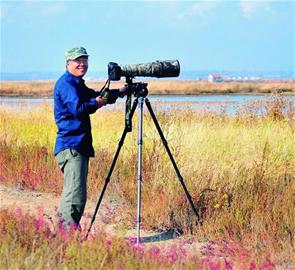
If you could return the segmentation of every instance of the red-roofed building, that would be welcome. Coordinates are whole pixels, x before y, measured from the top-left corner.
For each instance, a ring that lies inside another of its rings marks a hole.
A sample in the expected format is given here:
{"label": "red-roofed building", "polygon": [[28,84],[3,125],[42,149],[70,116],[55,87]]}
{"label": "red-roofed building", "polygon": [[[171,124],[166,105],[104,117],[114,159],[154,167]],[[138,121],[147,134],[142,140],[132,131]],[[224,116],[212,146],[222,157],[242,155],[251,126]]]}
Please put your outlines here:
{"label": "red-roofed building", "polygon": [[209,82],[222,82],[224,81],[223,77],[219,74],[209,74],[208,79]]}

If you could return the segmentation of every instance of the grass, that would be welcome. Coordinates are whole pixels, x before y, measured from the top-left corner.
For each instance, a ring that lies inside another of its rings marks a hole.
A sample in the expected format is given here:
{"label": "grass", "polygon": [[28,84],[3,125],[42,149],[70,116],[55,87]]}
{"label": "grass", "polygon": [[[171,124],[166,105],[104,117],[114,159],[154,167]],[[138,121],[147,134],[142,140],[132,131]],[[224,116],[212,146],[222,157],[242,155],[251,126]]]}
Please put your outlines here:
{"label": "grass", "polygon": [[24,213],[19,208],[15,212],[4,210],[0,210],[0,233],[1,237],[0,244],[0,269],[104,269],[180,269],[184,267],[187,269],[194,269],[194,265],[199,265],[199,260],[195,256],[188,256],[186,251],[180,247],[166,248],[160,250],[157,246],[152,246],[136,245],[133,239],[114,238],[106,235],[104,231],[95,231],[86,241],[83,238],[85,232],[80,233],[73,231],[68,233],[62,230],[58,225],[52,230],[46,220],[41,209],[39,214],[34,216]]}
{"label": "grass", "polygon": [[[295,92],[294,80],[278,81],[246,82],[234,82],[212,83],[205,81],[181,80],[152,80],[148,82],[148,89],[151,94],[189,94],[193,95],[206,94],[219,94],[240,93],[262,94],[279,93],[294,94]],[[0,96],[32,96],[51,97],[55,81],[0,81]],[[96,90],[100,90],[104,83],[102,82],[88,82],[87,85]],[[122,86],[123,82],[112,82],[112,88],[118,88]]]}
{"label": "grass", "polygon": [[220,270],[225,269],[229,270],[238,269],[263,269],[268,270],[275,269],[273,253],[267,253],[268,257],[256,258],[250,255],[246,249],[241,246],[238,242],[210,242],[205,248],[203,254],[206,248],[209,252],[201,258],[191,254],[187,249],[183,248],[181,244],[165,247],[154,244],[150,245],[143,244],[137,245],[135,239],[129,238],[128,239],[111,237],[102,230],[97,230],[91,234],[87,240],[84,239],[85,231],[79,232],[75,231],[65,232],[57,223],[54,228],[50,228],[48,222],[44,217],[42,209],[39,209],[39,213],[35,216],[24,213],[19,207],[14,211],[4,210],[0,210],[0,268],[5,269],[48,269],[52,270],[59,269],[118,269],[122,270],[127,269],[197,269]]}
{"label": "grass", "polygon": [[[282,97],[275,97],[264,103],[247,104],[240,108],[236,116],[229,116],[224,113],[199,113],[189,110],[157,111],[157,117],[182,175],[202,218],[203,226],[196,225],[196,219],[190,208],[160,139],[148,115],[144,115],[142,222],[144,229],[163,230],[173,229],[185,234],[192,234],[194,238],[209,243],[204,251],[209,257],[211,250],[215,255],[223,252],[224,256],[238,257],[237,262],[241,263],[241,254],[246,254],[248,268],[251,262],[250,258],[254,258],[255,265],[266,263],[263,258],[270,257],[270,263],[294,265],[295,205],[295,115],[294,102]],[[0,183],[11,186],[22,185],[25,189],[39,190],[60,193],[62,185],[62,178],[52,154],[56,129],[50,107],[44,106],[32,111],[13,111],[4,108],[0,110]],[[111,180],[105,200],[116,202],[116,215],[119,216],[125,227],[135,227],[136,213],[137,138],[135,115],[134,124],[134,132],[128,135]],[[96,200],[103,184],[116,149],[124,124],[123,112],[102,110],[92,116],[93,135],[96,157],[91,160],[88,185],[89,198]],[[226,269],[223,261],[222,268],[207,268],[210,269]],[[256,115],[258,109],[261,115]]]}

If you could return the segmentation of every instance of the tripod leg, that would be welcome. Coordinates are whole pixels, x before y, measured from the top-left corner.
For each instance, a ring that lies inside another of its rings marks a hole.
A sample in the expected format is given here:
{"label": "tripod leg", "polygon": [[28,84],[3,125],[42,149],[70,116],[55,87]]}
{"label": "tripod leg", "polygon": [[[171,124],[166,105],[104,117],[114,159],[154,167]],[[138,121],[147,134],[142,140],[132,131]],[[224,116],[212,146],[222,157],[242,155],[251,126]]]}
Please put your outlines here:
{"label": "tripod leg", "polygon": [[143,141],[142,137],[143,121],[143,109],[144,97],[140,97],[139,100],[138,106],[139,110],[138,125],[138,176],[137,181],[138,185],[137,194],[137,244],[140,244],[140,233],[141,213],[141,192],[142,172],[142,147]]}
{"label": "tripod leg", "polygon": [[197,218],[197,223],[201,223],[200,215],[199,214],[193,202],[190,194],[189,193],[183,180],[183,178],[180,173],[176,163],[171,152],[167,142],[164,136],[160,126],[154,113],[151,106],[150,102],[146,97],[145,102],[147,107],[149,111],[154,123],[161,138],[163,144],[167,152],[172,163],[178,178],[184,190],[186,196]]}
{"label": "tripod leg", "polygon": [[[120,140],[118,144],[118,148],[117,149],[111,165],[107,176],[105,180],[105,184],[104,185],[98,201],[94,212],[92,218],[89,228],[85,237],[86,240],[88,236],[94,222],[100,205],[105,192],[116,163],[118,157],[121,149],[123,145],[127,132],[128,134],[128,129],[125,125],[125,127]],[[133,103],[133,104],[130,115],[130,122],[132,118],[135,111],[136,107],[138,103],[138,99],[135,99]]]}

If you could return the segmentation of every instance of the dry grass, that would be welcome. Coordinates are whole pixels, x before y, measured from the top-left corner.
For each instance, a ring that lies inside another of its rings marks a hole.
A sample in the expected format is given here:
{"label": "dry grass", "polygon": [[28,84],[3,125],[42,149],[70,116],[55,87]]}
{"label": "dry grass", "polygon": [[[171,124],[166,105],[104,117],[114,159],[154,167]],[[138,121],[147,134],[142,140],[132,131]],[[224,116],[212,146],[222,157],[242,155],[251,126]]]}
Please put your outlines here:
{"label": "dry grass", "polygon": [[[210,270],[254,269],[273,270],[278,265],[271,251],[266,250],[259,256],[255,256],[244,246],[238,241],[216,241],[208,243],[202,250],[202,256],[196,254],[196,250],[190,250],[188,246],[190,241],[184,240],[175,244],[147,243],[137,245],[134,238],[113,237],[100,228],[93,230],[90,236],[85,240],[86,229],[83,225],[81,233],[74,231],[66,232],[56,224],[50,223],[42,209],[35,215],[23,212],[20,207],[12,211],[0,209],[0,269],[22,269],[63,270],[67,269],[76,270],[84,269],[91,270],[103,269],[138,270],[176,270],[180,269],[193,270],[197,269]],[[265,244],[261,243],[260,248]]]}
{"label": "dry grass", "polygon": [[[174,229],[186,233],[192,232],[200,240],[224,239],[241,241],[246,249],[257,256],[268,248],[272,249],[277,261],[291,261],[295,263],[294,253],[295,233],[295,110],[294,103],[278,97],[259,105],[264,114],[259,116],[255,115],[258,104],[247,104],[235,117],[207,112],[203,114],[190,111],[157,112],[157,117],[187,186],[203,220],[203,226],[196,226],[195,219],[160,139],[149,117],[145,115],[144,121],[142,219],[144,228],[161,230]],[[21,182],[25,188],[60,193],[62,184],[61,176],[52,153],[56,129],[52,115],[52,108],[44,107],[33,111],[22,111],[0,110],[0,180],[3,184],[15,186]],[[90,198],[96,199],[103,184],[124,126],[124,115],[118,111],[101,110],[92,117],[94,146],[96,150],[96,157],[91,159],[88,190]],[[136,207],[137,141],[136,126],[133,133],[128,134],[107,191],[107,199],[117,202],[116,216],[118,214],[126,226],[135,227]],[[134,126],[138,123],[135,115]]]}
{"label": "dry grass", "polygon": [[[148,88],[151,94],[189,94],[193,95],[204,94],[215,94],[238,93],[264,94],[275,93],[282,93],[295,94],[295,84],[293,80],[285,81],[275,81],[253,82],[234,82],[212,83],[205,81],[195,81],[165,80],[152,80],[148,82]],[[52,96],[52,93],[54,85],[54,81],[0,81],[0,96],[35,96],[48,97]],[[96,90],[100,90],[104,83],[102,82],[88,82],[87,85]],[[119,82],[115,83],[112,83],[112,88],[117,88],[123,85],[123,82]]]}

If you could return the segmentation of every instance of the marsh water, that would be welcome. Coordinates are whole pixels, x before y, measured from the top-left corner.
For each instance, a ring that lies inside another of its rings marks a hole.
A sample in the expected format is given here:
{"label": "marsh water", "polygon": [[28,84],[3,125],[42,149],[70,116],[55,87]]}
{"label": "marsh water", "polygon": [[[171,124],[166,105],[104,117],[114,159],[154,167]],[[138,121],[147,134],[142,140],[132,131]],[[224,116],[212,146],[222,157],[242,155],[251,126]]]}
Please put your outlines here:
{"label": "marsh water", "polygon": [[[265,102],[274,98],[273,96],[267,95],[149,95],[148,98],[152,105],[152,107],[158,110],[180,109],[181,110],[185,109],[198,110],[210,110],[220,112],[225,112],[233,115],[237,110],[246,104],[257,102]],[[53,107],[53,98],[32,98],[10,97],[0,97],[0,108],[4,108],[17,110],[28,109],[32,110],[33,109],[40,108],[40,106],[46,106]],[[115,105],[108,105],[103,109],[124,109],[125,105],[125,99],[121,99],[119,98]],[[295,102],[295,95],[283,97],[283,98],[290,101]]]}

